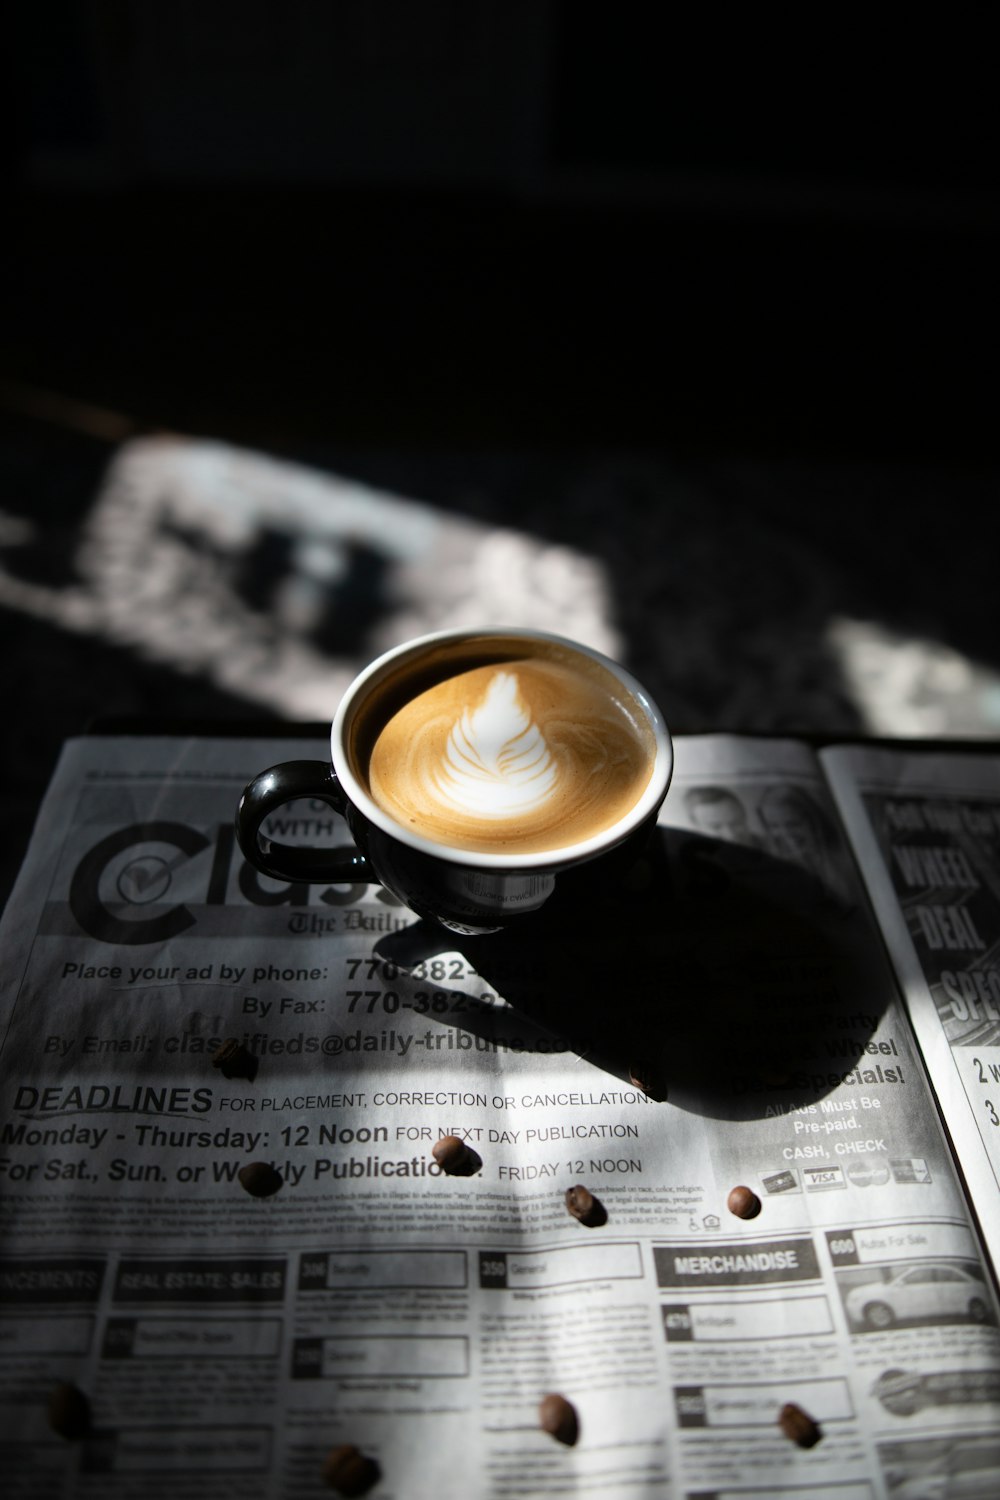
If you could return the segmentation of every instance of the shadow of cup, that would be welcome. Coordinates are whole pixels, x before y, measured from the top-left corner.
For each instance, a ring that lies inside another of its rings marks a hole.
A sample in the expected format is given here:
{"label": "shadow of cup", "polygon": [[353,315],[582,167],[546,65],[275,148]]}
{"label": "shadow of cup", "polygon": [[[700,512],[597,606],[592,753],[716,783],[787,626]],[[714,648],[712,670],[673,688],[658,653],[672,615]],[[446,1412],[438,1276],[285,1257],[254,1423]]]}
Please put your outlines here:
{"label": "shadow of cup", "polygon": [[[860,897],[852,904],[795,863],[703,835],[659,828],[645,855],[612,881],[605,870],[591,880],[584,868],[574,889],[564,888],[534,920],[513,931],[466,939],[422,922],[379,939],[375,952],[405,972],[431,964],[436,955],[456,952],[507,1005],[488,1004],[465,985],[458,1024],[477,1048],[575,1054],[590,1067],[689,1111],[724,1119],[762,1118],[777,1099],[793,1097],[798,1105],[815,1102],[837,1087],[863,1055],[892,990],[872,919]],[[830,1036],[847,1036],[830,1053]]]}

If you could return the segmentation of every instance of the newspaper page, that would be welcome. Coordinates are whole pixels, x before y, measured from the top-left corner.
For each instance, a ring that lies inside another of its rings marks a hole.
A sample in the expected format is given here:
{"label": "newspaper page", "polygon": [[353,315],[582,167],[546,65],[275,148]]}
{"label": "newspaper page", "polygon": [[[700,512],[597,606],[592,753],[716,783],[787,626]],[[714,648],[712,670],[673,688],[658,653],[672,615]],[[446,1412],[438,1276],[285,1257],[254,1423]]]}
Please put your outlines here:
{"label": "newspaper page", "polygon": [[957,1151],[994,1265],[1000,1266],[1000,761],[995,756],[851,748],[823,752],[845,825],[854,841],[940,1106]]}
{"label": "newspaper page", "polygon": [[[341,1491],[410,1500],[523,1496],[696,1497],[802,1495],[818,1500],[995,1494],[1000,1476],[1000,1338],[993,1286],[885,954],[812,752],[790,743],[682,738],[662,822],[645,856],[581,882],[523,931],[465,940],[416,920],[376,886],[285,886],[257,876],[235,849],[231,815],[245,780],[275,760],[325,754],[317,741],[103,737],[67,745],[4,922],[0,1136],[0,1470],[8,1497],[306,1497]],[[272,816],[272,837],[342,845],[347,833],[325,806],[298,802]],[[457,1157],[443,1171],[434,1150],[447,1137]]]}

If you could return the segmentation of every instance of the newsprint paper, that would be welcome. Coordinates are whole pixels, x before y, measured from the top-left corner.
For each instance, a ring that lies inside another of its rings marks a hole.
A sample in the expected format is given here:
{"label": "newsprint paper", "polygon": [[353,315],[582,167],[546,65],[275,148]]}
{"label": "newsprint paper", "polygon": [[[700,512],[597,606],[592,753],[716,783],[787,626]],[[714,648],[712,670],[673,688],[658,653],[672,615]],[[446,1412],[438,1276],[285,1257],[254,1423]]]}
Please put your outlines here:
{"label": "newsprint paper", "polygon": [[[321,740],[103,737],[67,745],[4,921],[0,1125],[0,1479],[7,1498],[294,1499],[331,1494],[333,1449],[345,1491],[398,1500],[565,1496],[891,1500],[1000,1494],[1000,1337],[993,1275],[892,966],[900,935],[883,940],[817,755],[800,743],[719,737],[680,739],[674,783],[647,856],[562,900],[521,932],[466,940],[419,922],[375,886],[283,886],[255,874],[234,846],[232,815],[243,783],[274,761],[325,755]],[[998,924],[956,896],[938,901],[938,932],[982,937],[981,962],[958,948],[930,977],[939,1028],[987,1138],[998,1038],[986,1019]],[[270,819],[274,838],[343,847],[347,831],[324,805],[298,802]],[[937,872],[982,871],[954,828],[924,840]],[[433,1147],[452,1135],[460,1171],[442,1171]],[[893,827],[873,818],[890,859]],[[875,765],[868,798],[886,795]]]}
{"label": "newsprint paper", "polygon": [[839,746],[823,753],[845,825],[850,831],[906,1000],[913,1026],[966,1178],[994,1265],[1000,1265],[1000,758],[972,754],[946,755]]}

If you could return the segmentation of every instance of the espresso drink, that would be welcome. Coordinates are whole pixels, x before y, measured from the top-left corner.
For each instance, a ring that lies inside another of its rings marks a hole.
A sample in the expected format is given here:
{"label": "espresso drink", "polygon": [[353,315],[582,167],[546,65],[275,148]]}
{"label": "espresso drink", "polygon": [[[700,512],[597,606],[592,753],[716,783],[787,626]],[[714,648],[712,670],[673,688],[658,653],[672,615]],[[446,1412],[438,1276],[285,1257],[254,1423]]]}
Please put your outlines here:
{"label": "espresso drink", "polygon": [[433,841],[459,849],[504,854],[531,854],[570,846],[612,827],[633,808],[649,781],[657,746],[644,712],[622,683],[598,661],[558,647],[530,641],[522,654],[486,653],[487,660],[455,661],[427,676],[392,683],[380,721],[368,733],[358,770],[376,804],[401,825]]}

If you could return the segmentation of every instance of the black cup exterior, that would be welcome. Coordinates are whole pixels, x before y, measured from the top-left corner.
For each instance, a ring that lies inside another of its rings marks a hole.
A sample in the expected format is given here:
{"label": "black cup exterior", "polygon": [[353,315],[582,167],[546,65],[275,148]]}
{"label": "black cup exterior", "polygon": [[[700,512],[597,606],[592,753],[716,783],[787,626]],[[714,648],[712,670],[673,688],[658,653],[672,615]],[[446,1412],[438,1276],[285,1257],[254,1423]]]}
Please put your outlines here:
{"label": "black cup exterior", "polygon": [[[634,889],[635,870],[670,784],[673,760],[669,734],[644,691],[620,667],[584,647],[543,631],[440,631],[392,651],[367,667],[345,696],[332,724],[333,762],[285,762],[259,775],[246,787],[236,818],[237,838],[248,861],[275,879],[336,884],[376,880],[417,915],[463,934],[485,934],[519,925],[552,903],[557,894],[564,911],[615,889]],[[414,838],[375,808],[351,767],[351,746],[369,694],[402,672],[412,686],[411,666],[430,648],[452,653],[448,661],[460,661],[471,645],[506,658],[506,651],[521,638],[543,641],[602,661],[646,709],[659,746],[652,781],[631,815],[643,819],[635,826],[625,817],[626,833],[599,835],[581,845],[593,851],[585,854],[556,849],[545,855],[524,855],[525,864],[484,855],[479,865],[475,854]],[[358,853],[345,849],[325,851],[275,843],[265,832],[265,819],[281,802],[299,796],[319,797],[346,818]]]}
{"label": "black cup exterior", "polygon": [[476,868],[422,852],[385,833],[349,802],[345,813],[353,837],[383,885],[413,912],[459,934],[482,935],[521,924],[558,896],[572,899],[575,893],[591,892],[601,881],[616,882],[643,853],[656,822],[657,809],[623,841],[584,860],[561,865],[507,869]]}
{"label": "black cup exterior", "polygon": [[[344,799],[331,767],[321,762],[288,762],[271,768],[247,785],[237,813],[236,830],[241,849],[249,862],[268,877],[292,881],[335,883],[376,880],[416,914],[463,935],[485,934],[520,925],[558,897],[563,901],[583,903],[626,884],[650,837],[660,804],[650,811],[643,823],[619,841],[584,858],[561,861],[557,851],[549,864],[539,861],[520,867],[477,866],[443,852],[440,856],[416,848],[378,826],[351,801]],[[318,797],[330,802],[346,818],[357,851],[261,844],[260,828],[269,811],[292,796]]]}

